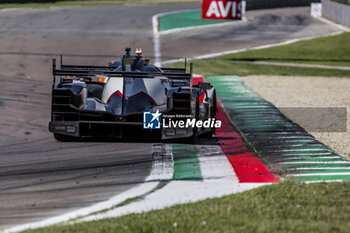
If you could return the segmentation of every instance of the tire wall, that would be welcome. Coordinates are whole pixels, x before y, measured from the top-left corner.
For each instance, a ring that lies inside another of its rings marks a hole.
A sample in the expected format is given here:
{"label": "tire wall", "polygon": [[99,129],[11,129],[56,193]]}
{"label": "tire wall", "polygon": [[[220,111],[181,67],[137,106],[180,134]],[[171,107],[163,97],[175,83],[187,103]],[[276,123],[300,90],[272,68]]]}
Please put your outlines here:
{"label": "tire wall", "polygon": [[293,7],[310,6],[311,3],[316,2],[320,2],[320,0],[246,0],[246,4],[247,10],[264,9],[274,8],[289,7]]}
{"label": "tire wall", "polygon": [[322,16],[342,25],[350,27],[350,5],[346,5],[341,3],[334,2],[329,0],[322,0]]}

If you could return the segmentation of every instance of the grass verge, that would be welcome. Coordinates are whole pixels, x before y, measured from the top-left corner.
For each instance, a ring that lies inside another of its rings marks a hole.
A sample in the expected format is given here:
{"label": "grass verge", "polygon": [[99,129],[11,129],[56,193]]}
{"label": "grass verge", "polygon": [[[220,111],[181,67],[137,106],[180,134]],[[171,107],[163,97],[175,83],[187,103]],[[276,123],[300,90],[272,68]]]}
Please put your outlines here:
{"label": "grass verge", "polygon": [[309,40],[301,41],[287,45],[279,46],[271,48],[256,50],[252,50],[220,57],[220,59],[228,60],[251,61],[266,61],[277,62],[300,63],[315,64],[341,66],[350,66],[350,32],[346,33],[343,33],[339,35],[324,37]]}
{"label": "grass verge", "polygon": [[[350,42],[350,33],[344,33],[339,35],[325,37],[309,40],[297,42],[292,44],[257,50],[253,50],[222,56],[216,58],[205,60],[197,60],[193,61],[194,65],[194,72],[204,75],[237,75],[241,76],[256,75],[270,75],[293,76],[313,76],[336,77],[350,77],[350,70],[327,69],[313,68],[259,64],[249,63],[252,61],[265,61],[278,62],[299,63],[327,65],[346,66],[350,66]],[[173,67],[183,67],[182,62],[170,65]]]}
{"label": "grass verge", "polygon": [[47,233],[70,232],[98,233],[105,232],[133,232],[137,233],[156,232],[198,232],[202,233],[213,232],[243,232],[248,233],[294,232],[299,233],[339,232],[349,232],[350,224],[350,183],[322,183],[308,184],[288,182],[270,185],[238,194],[231,195],[216,199],[212,199],[190,204],[180,205],[165,209],[139,214],[134,214],[121,217],[71,225],[57,225],[41,229],[30,230],[25,232]]}
{"label": "grass verge", "polygon": [[200,2],[197,0],[168,0],[170,1],[162,0],[121,0],[111,1],[113,0],[101,1],[88,0],[86,1],[60,1],[48,3],[18,3],[0,4],[0,10],[2,9],[15,8],[39,8],[62,7],[81,7],[96,6],[127,5],[137,5],[160,4],[183,3],[187,3]]}
{"label": "grass verge", "polygon": [[[208,60],[198,60],[192,61],[194,65],[194,72],[199,73],[205,76],[214,75],[236,75],[240,76],[259,75],[269,75],[292,76],[313,76],[336,77],[350,77],[350,70],[323,69],[315,68],[293,67],[282,66],[266,65],[246,63],[240,63],[234,62],[227,60],[212,59]],[[171,64],[171,67],[183,68],[185,64],[181,63]]]}

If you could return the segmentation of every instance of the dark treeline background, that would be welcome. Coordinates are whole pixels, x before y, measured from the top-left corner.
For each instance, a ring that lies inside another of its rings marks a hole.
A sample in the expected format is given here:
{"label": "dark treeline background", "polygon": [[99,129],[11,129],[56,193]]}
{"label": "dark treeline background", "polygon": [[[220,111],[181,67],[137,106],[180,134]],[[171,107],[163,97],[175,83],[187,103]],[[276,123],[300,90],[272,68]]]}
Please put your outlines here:
{"label": "dark treeline background", "polygon": [[[15,3],[13,4],[22,3],[52,3],[56,2],[71,1],[92,1],[90,0],[0,0],[0,4],[3,4],[8,3],[6,4]],[[100,0],[93,0],[96,1],[102,1]],[[124,1],[122,0],[117,0],[120,1]]]}
{"label": "dark treeline background", "polygon": [[51,3],[61,1],[59,0],[0,0],[0,3],[4,4],[5,3]]}
{"label": "dark treeline background", "polygon": [[[247,2],[247,8],[250,9],[274,8],[276,7],[295,6],[306,6],[310,5],[311,2],[319,2],[322,0],[246,0]],[[90,0],[0,0],[0,4],[11,3],[52,3],[66,1],[92,1]],[[350,5],[350,0],[330,0],[337,2]],[[92,0],[95,1],[107,1],[105,0]],[[129,1],[127,0],[114,0],[117,1]],[[112,0],[106,0],[109,1],[114,1]]]}
{"label": "dark treeline background", "polygon": [[331,0],[334,1],[345,4],[350,5],[350,0]]}
{"label": "dark treeline background", "polygon": [[57,0],[0,0],[0,3],[42,3],[49,2],[47,3],[57,2]]}

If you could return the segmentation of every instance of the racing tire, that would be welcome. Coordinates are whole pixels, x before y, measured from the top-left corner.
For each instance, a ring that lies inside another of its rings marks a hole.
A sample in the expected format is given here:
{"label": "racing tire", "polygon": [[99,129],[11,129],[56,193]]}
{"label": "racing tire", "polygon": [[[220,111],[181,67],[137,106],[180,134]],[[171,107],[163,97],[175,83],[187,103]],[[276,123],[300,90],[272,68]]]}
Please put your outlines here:
{"label": "racing tire", "polygon": [[[192,136],[188,138],[188,142],[192,144],[194,144],[196,142],[197,138],[198,131],[197,127],[194,127],[193,130],[193,134]],[[195,117],[197,121],[199,117],[199,96],[197,93],[195,98],[196,102],[195,111]]]}
{"label": "racing tire", "polygon": [[[211,114],[210,118],[212,118],[216,119],[217,107],[216,91],[214,91],[213,96],[213,105],[211,110]],[[212,128],[209,132],[201,134],[200,137],[205,138],[210,138],[214,135],[215,135],[216,131],[215,133],[215,128]]]}
{"label": "racing tire", "polygon": [[71,136],[65,135],[54,133],[54,137],[57,141],[64,142],[70,142],[77,141],[77,138]]}

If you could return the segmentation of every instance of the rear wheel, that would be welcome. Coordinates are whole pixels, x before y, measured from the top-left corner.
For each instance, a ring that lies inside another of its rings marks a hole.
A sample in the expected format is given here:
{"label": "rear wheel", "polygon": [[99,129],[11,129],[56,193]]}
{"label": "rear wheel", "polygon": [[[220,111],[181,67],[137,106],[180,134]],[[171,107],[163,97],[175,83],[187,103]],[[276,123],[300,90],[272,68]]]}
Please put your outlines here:
{"label": "rear wheel", "polygon": [[[217,107],[216,93],[214,90],[213,97],[213,103],[210,109],[210,114],[209,118],[214,119],[216,119]],[[202,134],[201,137],[207,138],[211,138],[215,133],[215,128],[212,128],[209,132]]]}
{"label": "rear wheel", "polygon": [[70,136],[66,135],[65,135],[54,133],[54,138],[58,141],[64,142],[68,142],[77,141],[77,138],[75,137]]}
{"label": "rear wheel", "polygon": [[[196,102],[194,111],[196,112],[194,114],[196,121],[199,119],[199,97],[197,93],[195,99]],[[195,143],[196,139],[197,139],[198,129],[196,126],[193,129],[193,135],[188,139],[190,143]]]}

